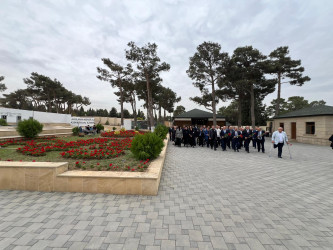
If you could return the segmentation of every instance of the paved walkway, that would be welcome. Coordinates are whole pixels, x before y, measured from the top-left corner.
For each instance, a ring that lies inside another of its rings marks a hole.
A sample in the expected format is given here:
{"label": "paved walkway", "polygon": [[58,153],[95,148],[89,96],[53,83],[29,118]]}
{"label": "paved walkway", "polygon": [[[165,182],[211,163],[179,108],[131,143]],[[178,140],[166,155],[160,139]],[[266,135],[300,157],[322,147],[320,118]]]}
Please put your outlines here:
{"label": "paved walkway", "polygon": [[239,153],[215,151],[205,148],[179,148],[169,145],[158,197],[150,197],[71,193],[44,193],[34,192],[0,191],[0,249],[56,249],[60,248],[83,249],[230,249],[333,249],[333,151],[327,147],[296,144],[292,146],[293,160],[289,159],[285,147],[283,159],[277,159],[275,150],[273,157],[269,158],[267,154],[257,153],[251,147],[251,153],[247,154],[243,151]]}

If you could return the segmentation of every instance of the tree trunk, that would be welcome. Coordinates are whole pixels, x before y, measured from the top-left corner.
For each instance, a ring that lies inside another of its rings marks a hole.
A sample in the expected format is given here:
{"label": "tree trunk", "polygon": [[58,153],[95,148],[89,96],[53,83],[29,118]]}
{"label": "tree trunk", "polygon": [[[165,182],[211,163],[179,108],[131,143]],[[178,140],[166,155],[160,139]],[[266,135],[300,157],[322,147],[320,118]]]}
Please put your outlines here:
{"label": "tree trunk", "polygon": [[136,106],[136,102],[135,95],[133,96],[132,94],[132,99],[131,104],[133,112],[134,123],[134,127],[138,126],[137,125],[137,117]]}
{"label": "tree trunk", "polygon": [[123,96],[123,88],[121,87],[119,87],[120,93],[120,100],[121,116],[121,126],[125,125],[124,124],[124,119],[123,104],[124,103]]}
{"label": "tree trunk", "polygon": [[241,127],[242,123],[242,106],[241,101],[241,97],[239,94],[238,103],[238,127]]}
{"label": "tree trunk", "polygon": [[216,104],[215,95],[215,91],[214,80],[212,83],[212,103],[213,119],[213,125],[215,126],[217,125],[216,118]]}
{"label": "tree trunk", "polygon": [[159,121],[161,124],[162,120],[162,110],[160,109],[162,109],[160,105],[159,107]]}
{"label": "tree trunk", "polygon": [[166,110],[164,108],[164,112],[163,121],[166,121]]}
{"label": "tree trunk", "polygon": [[252,83],[251,86],[250,90],[251,104],[251,119],[252,127],[254,130],[255,126],[255,104],[254,91],[254,87]]}
{"label": "tree trunk", "polygon": [[153,106],[152,95],[150,87],[151,87],[150,84],[149,77],[146,71],[145,75],[146,77],[147,91],[148,101],[147,106],[149,118],[148,122],[149,126],[150,131],[151,129],[154,125]]}
{"label": "tree trunk", "polygon": [[278,73],[278,89],[277,93],[276,108],[275,116],[278,116],[280,111],[280,104],[281,88],[281,73]]}

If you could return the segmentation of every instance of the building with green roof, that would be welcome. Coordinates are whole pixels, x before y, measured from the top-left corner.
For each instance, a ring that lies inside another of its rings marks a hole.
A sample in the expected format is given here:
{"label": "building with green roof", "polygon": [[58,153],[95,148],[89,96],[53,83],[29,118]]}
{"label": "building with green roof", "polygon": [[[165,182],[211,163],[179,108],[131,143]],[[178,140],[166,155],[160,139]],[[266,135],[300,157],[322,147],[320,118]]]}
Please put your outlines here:
{"label": "building with green roof", "polygon": [[273,130],[277,130],[278,127],[283,127],[290,139],[300,142],[313,144],[324,145],[328,145],[331,143],[327,140],[333,133],[333,106],[321,105],[316,105],[318,106],[309,107],[294,111],[283,114],[273,118]]}
{"label": "building with green roof", "polygon": [[[208,126],[212,126],[213,124],[213,113],[205,111],[198,109],[193,109],[191,110],[183,113],[175,117],[174,118],[173,124],[176,126],[184,126],[196,125],[201,126],[203,125]],[[226,122],[224,116],[218,114],[216,115],[217,125],[222,126],[224,126]]]}

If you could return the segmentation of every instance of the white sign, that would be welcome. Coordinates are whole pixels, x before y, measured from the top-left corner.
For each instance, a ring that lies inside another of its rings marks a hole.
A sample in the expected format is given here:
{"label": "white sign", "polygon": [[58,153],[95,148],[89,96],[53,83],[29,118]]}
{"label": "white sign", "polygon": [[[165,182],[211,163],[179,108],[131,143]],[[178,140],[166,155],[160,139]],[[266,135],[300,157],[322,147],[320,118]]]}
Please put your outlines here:
{"label": "white sign", "polygon": [[74,126],[86,126],[88,125],[93,126],[95,121],[95,119],[91,117],[72,117],[71,120],[71,125]]}

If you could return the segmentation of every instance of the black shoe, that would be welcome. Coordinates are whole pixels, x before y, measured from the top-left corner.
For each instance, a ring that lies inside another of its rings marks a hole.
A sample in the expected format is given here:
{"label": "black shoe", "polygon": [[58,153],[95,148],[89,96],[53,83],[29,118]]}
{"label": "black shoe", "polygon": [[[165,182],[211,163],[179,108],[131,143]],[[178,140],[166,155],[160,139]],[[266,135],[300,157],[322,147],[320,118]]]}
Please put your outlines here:
{"label": "black shoe", "polygon": [[236,150],[233,151],[236,152]]}
{"label": "black shoe", "polygon": [[238,148],[237,151],[238,152],[239,152]]}
{"label": "black shoe", "polygon": [[278,158],[282,158],[282,156],[278,156]]}
{"label": "black shoe", "polygon": [[248,150],[247,153],[250,153]]}
{"label": "black shoe", "polygon": [[265,153],[265,151],[261,152],[264,153]]}

